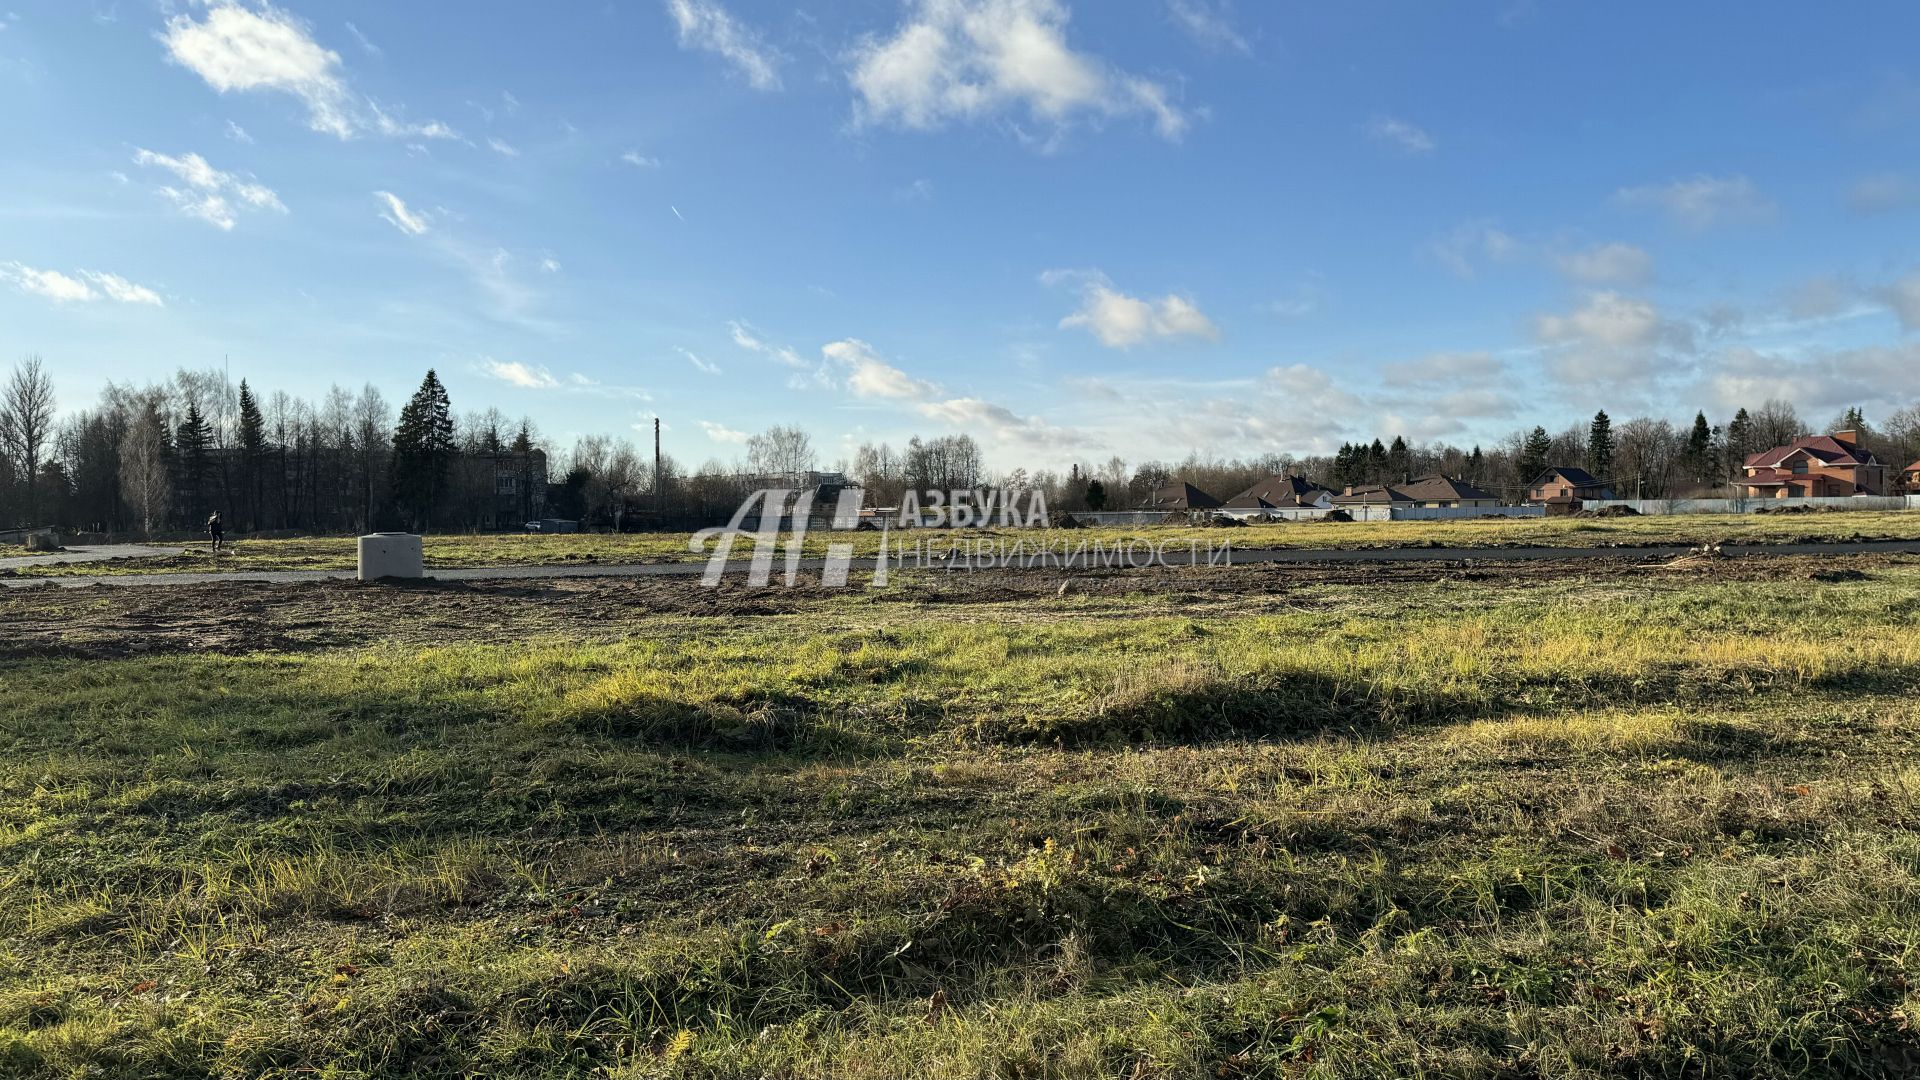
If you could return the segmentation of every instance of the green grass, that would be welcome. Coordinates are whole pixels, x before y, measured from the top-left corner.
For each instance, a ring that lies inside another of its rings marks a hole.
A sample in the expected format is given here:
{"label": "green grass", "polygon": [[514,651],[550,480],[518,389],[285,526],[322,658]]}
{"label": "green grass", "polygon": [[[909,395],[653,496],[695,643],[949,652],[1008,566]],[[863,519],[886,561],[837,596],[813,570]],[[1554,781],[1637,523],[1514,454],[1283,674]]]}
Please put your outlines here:
{"label": "green grass", "polygon": [[[328,646],[210,654],[145,628],[137,594],[6,597],[13,618],[69,617],[122,627],[124,649],[0,661],[0,1074],[62,1076],[1160,1077],[1895,1076],[1920,1063],[1913,979],[1920,974],[1920,561],[1887,559],[1852,581],[1815,581],[1788,559],[1774,581],[1635,576],[1308,585],[1257,601],[1233,597],[1259,570],[1197,572],[1123,593],[999,601],[894,590],[810,597],[756,619],[650,611],[642,586],[557,628],[539,598],[495,593],[488,634],[420,636],[389,590],[312,587],[353,635]],[[315,618],[264,592],[247,601],[288,626]]]}
{"label": "green grass", "polygon": [[[985,539],[1060,547],[1144,538],[1175,545],[1229,542],[1238,548],[1349,548],[1413,546],[1482,547],[1515,546],[1587,547],[1725,543],[1775,543],[1869,539],[1920,540],[1920,512],[1862,512],[1800,515],[1706,515],[1601,519],[1470,519],[1449,521],[1272,523],[1229,529],[1161,525],[1060,530],[990,529],[912,531],[892,534],[892,542],[921,540],[936,547]],[[427,535],[423,553],[428,568],[700,561],[707,556],[690,550],[687,534],[627,534],[523,535]],[[32,566],[4,573],[20,576],[85,576],[223,570],[353,570],[357,562],[354,538],[324,538],[236,541],[216,560],[201,541],[182,555],[123,559],[96,563]],[[830,541],[852,541],[857,555],[870,556],[878,550],[878,532],[833,536]],[[804,545],[809,555],[824,555],[830,535],[814,532]],[[752,544],[736,542],[731,556],[748,558]]]}

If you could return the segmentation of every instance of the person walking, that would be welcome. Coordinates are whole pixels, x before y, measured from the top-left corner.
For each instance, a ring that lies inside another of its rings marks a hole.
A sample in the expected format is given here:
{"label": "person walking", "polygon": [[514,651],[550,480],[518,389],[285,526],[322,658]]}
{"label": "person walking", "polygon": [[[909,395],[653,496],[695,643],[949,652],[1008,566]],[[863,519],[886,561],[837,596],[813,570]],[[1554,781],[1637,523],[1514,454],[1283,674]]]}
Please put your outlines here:
{"label": "person walking", "polygon": [[223,545],[224,529],[220,513],[216,510],[207,520],[206,527],[211,540],[212,551],[216,554],[220,551]]}

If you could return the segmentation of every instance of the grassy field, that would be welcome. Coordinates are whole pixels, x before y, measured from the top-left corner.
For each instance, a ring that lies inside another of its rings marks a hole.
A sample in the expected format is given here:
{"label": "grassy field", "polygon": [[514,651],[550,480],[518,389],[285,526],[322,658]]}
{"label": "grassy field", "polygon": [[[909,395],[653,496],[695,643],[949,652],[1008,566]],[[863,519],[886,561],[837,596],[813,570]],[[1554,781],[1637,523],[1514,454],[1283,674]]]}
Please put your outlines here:
{"label": "grassy field", "polygon": [[1262,566],[1081,579],[1062,596],[1056,578],[904,576],[886,591],[702,589],[677,582],[566,582],[398,589],[332,584],[0,595],[0,1074],[57,1076],[1352,1077],[1900,1076],[1920,1067],[1920,697],[1920,558],[1780,558],[1681,575],[1557,565],[1500,573],[1421,566],[1324,574]]}
{"label": "grassy field", "polygon": [[[1173,544],[1230,542],[1239,548],[1324,548],[1410,546],[1586,546],[1698,544],[1707,542],[1750,543],[1866,539],[1920,539],[1920,512],[1850,512],[1801,515],[1709,515],[1596,519],[1476,519],[1423,522],[1312,522],[1263,524],[1231,529],[1155,526],[1069,530],[986,529],[913,531],[893,534],[893,540],[941,545],[990,538],[1052,546],[1115,542],[1142,537]],[[424,538],[425,565],[434,568],[688,561],[706,557],[690,550],[687,534],[509,535],[435,535]],[[216,561],[201,541],[184,555],[122,559],[99,563],[32,566],[2,573],[18,576],[107,575],[215,570],[352,570],[357,562],[354,538],[327,538],[237,541]],[[877,532],[860,532],[850,535],[858,555],[874,555],[881,540]],[[805,548],[813,555],[824,554],[830,534],[809,535]],[[736,542],[732,557],[747,558],[752,544]]]}

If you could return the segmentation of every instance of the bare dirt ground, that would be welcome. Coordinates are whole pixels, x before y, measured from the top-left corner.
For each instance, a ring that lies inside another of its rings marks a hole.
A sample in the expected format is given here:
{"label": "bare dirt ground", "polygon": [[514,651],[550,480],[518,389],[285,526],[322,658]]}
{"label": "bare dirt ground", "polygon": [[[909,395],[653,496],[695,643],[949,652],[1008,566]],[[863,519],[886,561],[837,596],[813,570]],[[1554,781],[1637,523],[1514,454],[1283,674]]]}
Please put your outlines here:
{"label": "bare dirt ground", "polygon": [[1298,566],[1279,564],[1076,573],[998,571],[990,573],[923,571],[900,574],[887,589],[826,589],[805,578],[794,588],[750,588],[733,578],[714,589],[680,577],[394,584],[323,581],[286,585],[232,582],[142,590],[36,590],[0,595],[0,661],[42,657],[106,658],[191,653],[240,655],[264,651],[304,651],[385,643],[504,642],[551,635],[606,641],[660,628],[662,619],[721,619],[821,613],[852,621],[927,605],[952,605],[956,615],[981,606],[1007,618],[1249,614],[1319,605],[1344,589],[1461,585],[1483,597],[1511,588],[1561,580],[1571,585],[1627,585],[1708,577],[1721,581],[1842,581],[1869,578],[1877,568],[1920,563],[1920,556],[1878,554],[1845,556],[1763,556],[1635,562],[1419,563]]}

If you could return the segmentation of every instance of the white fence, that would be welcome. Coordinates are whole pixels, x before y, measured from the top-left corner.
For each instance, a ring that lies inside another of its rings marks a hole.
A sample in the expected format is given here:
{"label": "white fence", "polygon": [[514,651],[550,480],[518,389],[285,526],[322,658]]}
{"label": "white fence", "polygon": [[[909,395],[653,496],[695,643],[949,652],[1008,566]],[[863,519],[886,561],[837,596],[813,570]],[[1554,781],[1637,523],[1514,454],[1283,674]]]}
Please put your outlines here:
{"label": "white fence", "polygon": [[1245,521],[1257,520],[1264,517],[1290,521],[1308,521],[1321,520],[1336,510],[1343,510],[1353,521],[1449,520],[1491,518],[1532,518],[1545,516],[1545,508],[1541,506],[1446,507],[1404,507],[1353,505],[1328,509],[1282,509],[1217,511],[1222,515]]}
{"label": "white fence", "polygon": [[1920,495],[1902,496],[1861,496],[1826,498],[1774,498],[1599,500],[1583,500],[1582,509],[1592,511],[1619,506],[1628,507],[1644,515],[1721,514],[1742,514],[1799,507],[1856,511],[1880,511],[1920,509]]}

